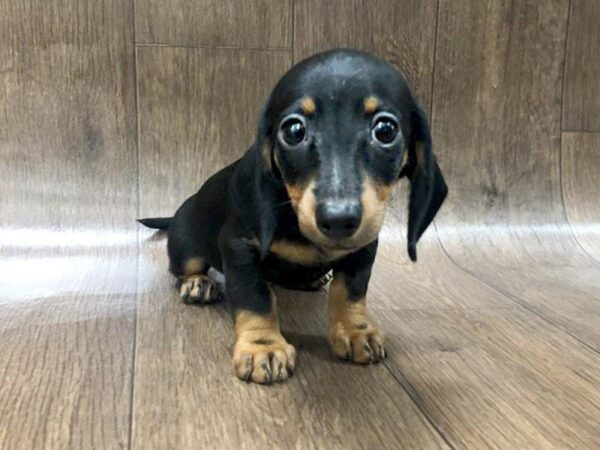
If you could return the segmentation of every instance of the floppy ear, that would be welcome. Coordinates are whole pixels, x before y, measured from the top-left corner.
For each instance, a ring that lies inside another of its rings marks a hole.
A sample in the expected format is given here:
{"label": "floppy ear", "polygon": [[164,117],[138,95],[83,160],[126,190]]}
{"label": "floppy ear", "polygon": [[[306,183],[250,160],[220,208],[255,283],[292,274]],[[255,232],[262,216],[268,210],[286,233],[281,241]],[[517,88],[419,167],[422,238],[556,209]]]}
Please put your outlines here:
{"label": "floppy ear", "polygon": [[448,189],[432,150],[432,145],[428,121],[423,111],[415,102],[413,107],[411,121],[412,134],[409,143],[407,164],[403,167],[400,176],[408,175],[411,185],[409,200],[408,235],[408,253],[411,260],[415,262],[417,258],[416,249],[416,244],[439,210],[447,195]]}
{"label": "floppy ear", "polygon": [[268,113],[270,100],[266,104],[261,113],[255,145],[255,168],[253,192],[254,202],[259,219],[258,222],[258,235],[260,256],[262,260],[266,257],[272,242],[277,222],[275,206],[281,202],[280,195],[281,189],[277,189],[278,183],[281,183],[276,165],[274,164],[272,142],[271,137],[272,125],[269,120]]}

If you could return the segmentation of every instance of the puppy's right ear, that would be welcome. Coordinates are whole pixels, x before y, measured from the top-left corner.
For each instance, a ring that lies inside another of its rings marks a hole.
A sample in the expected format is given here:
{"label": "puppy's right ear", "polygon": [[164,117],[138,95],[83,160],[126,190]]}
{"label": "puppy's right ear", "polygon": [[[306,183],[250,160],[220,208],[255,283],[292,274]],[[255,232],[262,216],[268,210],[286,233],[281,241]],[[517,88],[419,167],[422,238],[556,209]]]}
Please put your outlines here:
{"label": "puppy's right ear", "polygon": [[274,159],[273,143],[272,138],[273,125],[270,116],[270,98],[263,108],[260,115],[255,146],[260,152],[261,158],[261,165],[265,171],[270,172],[277,169]]}
{"label": "puppy's right ear", "polygon": [[255,159],[254,196],[256,209],[259,216],[259,228],[258,232],[259,248],[261,259],[266,257],[272,242],[277,222],[274,206],[282,201],[279,197],[277,186],[280,181],[278,170],[274,160],[273,144],[272,137],[273,125],[270,118],[270,98],[263,108],[259,122],[255,147]]}

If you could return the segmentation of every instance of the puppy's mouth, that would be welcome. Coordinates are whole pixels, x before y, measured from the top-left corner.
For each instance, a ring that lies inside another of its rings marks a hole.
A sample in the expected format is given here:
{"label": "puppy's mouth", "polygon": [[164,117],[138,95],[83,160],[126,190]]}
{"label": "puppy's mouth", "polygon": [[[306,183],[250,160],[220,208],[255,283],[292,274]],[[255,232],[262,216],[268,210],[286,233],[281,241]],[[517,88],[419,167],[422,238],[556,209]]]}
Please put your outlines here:
{"label": "puppy's mouth", "polygon": [[325,250],[332,251],[354,251],[359,249],[361,247],[354,245],[341,243],[339,242],[323,243],[319,242],[321,243],[314,243]]}

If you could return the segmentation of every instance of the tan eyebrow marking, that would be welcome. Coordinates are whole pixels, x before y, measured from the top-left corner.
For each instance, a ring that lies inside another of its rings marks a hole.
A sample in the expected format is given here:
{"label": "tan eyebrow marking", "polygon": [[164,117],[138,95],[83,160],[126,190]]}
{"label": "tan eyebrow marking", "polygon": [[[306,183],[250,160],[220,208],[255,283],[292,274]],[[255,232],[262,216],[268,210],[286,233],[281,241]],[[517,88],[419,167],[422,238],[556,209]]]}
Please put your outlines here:
{"label": "tan eyebrow marking", "polygon": [[364,99],[364,109],[365,113],[370,114],[375,112],[379,104],[379,103],[378,99],[374,96],[370,96]]}
{"label": "tan eyebrow marking", "polygon": [[310,97],[307,96],[302,99],[300,105],[302,110],[306,115],[310,115],[316,112],[316,105],[314,99]]}

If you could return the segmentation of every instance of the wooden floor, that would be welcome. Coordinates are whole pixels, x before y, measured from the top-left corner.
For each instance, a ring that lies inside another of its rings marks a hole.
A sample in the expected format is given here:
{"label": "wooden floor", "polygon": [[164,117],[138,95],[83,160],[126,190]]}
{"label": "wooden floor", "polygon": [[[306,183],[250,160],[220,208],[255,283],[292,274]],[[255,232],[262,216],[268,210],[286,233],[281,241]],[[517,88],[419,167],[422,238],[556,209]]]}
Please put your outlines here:
{"label": "wooden floor", "polygon": [[[463,0],[131,0],[0,0],[0,449],[131,448],[135,449],[396,448],[555,448],[600,449],[600,193],[600,2],[594,0],[467,1]],[[387,336],[389,359],[377,366],[359,367],[335,361],[326,342],[325,293],[280,292],[283,332],[299,351],[298,372],[288,383],[271,387],[247,385],[233,377],[231,321],[225,306],[193,307],[179,303],[167,266],[164,237],[136,226],[137,216],[169,214],[215,170],[239,157],[252,141],[258,112],[271,86],[295,62],[319,50],[339,46],[359,47],[382,55],[404,71],[430,116],[437,154],[451,190],[451,196],[420,244],[418,265],[405,257],[405,184],[399,187],[388,218],[370,289],[370,308]]]}

